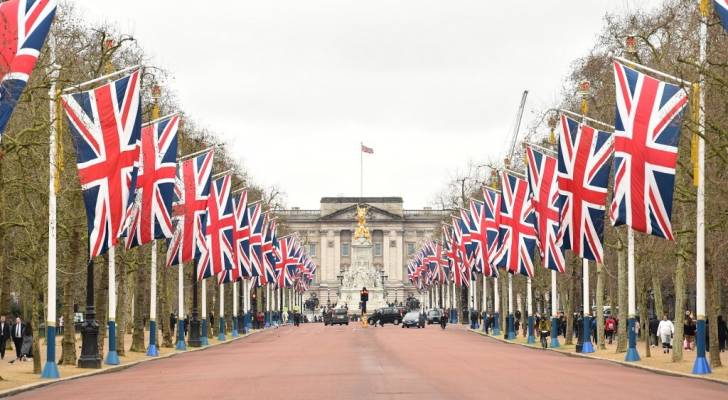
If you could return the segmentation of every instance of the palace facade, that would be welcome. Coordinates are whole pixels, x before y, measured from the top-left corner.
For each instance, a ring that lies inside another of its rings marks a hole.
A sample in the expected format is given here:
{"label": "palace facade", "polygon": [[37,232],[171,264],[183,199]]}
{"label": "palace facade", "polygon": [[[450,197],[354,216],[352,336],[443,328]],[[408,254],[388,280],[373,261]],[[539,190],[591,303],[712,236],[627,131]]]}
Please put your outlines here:
{"label": "palace facade", "polygon": [[381,276],[384,290],[384,296],[387,302],[401,302],[410,294],[416,293],[416,289],[410,283],[407,277],[406,265],[408,260],[420,247],[425,240],[439,238],[441,234],[441,224],[450,213],[450,210],[434,210],[430,208],[407,210],[403,208],[403,199],[399,197],[323,197],[318,210],[304,210],[296,208],[276,212],[290,230],[297,232],[306,249],[318,267],[315,278],[306,297],[314,295],[318,297],[320,305],[334,304],[338,301],[344,274],[352,264],[351,255],[351,245],[357,225],[356,210],[359,204],[367,208],[367,226],[371,234],[372,242],[372,258],[374,267]]}

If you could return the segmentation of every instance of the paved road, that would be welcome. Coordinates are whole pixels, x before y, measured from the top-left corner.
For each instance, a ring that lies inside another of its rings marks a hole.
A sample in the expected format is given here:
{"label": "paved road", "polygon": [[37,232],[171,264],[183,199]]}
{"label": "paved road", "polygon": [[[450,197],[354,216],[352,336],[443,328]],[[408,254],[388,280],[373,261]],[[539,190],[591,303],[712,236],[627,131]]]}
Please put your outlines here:
{"label": "paved road", "polygon": [[267,331],[235,342],[206,350],[142,364],[120,372],[63,382],[19,395],[17,399],[197,399],[369,399],[482,399],[493,398],[516,399],[613,399],[622,398],[649,399],[728,399],[728,386],[684,378],[664,376],[600,361],[577,358],[505,344],[459,329],[432,327],[422,330],[393,327],[361,329],[357,326],[325,327],[319,323],[299,327],[288,327]]}

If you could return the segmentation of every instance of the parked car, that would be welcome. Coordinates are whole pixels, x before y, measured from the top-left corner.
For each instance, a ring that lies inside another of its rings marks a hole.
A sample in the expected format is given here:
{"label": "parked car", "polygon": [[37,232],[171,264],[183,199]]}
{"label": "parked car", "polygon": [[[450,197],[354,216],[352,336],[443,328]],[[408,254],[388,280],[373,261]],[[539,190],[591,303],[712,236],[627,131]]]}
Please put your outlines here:
{"label": "parked car", "polygon": [[335,309],[332,314],[331,319],[329,323],[331,325],[348,325],[349,323],[348,311],[345,309]]}
{"label": "parked car", "polygon": [[378,322],[383,327],[385,323],[389,323],[397,325],[402,321],[400,310],[394,307],[386,307],[378,309],[372,314],[368,317],[368,321],[367,321],[369,325],[374,325]]}
{"label": "parked car", "polygon": [[418,311],[409,311],[404,317],[402,321],[402,328],[418,327],[416,328],[424,327],[424,318],[420,318],[425,316]]}
{"label": "parked car", "polygon": [[427,324],[439,324],[441,319],[442,317],[443,319],[443,314],[442,310],[438,309],[432,309],[427,312],[426,318],[427,320]]}

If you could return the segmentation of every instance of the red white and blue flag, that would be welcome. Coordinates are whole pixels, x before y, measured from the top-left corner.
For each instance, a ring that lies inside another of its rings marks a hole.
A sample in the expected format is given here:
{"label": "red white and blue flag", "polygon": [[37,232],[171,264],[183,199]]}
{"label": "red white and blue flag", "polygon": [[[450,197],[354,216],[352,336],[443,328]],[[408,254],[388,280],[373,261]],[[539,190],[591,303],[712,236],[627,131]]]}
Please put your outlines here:
{"label": "red white and blue flag", "polygon": [[484,189],[484,202],[474,199],[470,199],[470,214],[475,223],[475,227],[471,232],[471,240],[475,245],[475,264],[481,266],[481,271],[485,276],[494,277],[498,276],[497,270],[489,260],[495,252],[497,247],[498,223],[497,218],[498,214],[497,205],[492,197],[486,191],[490,189]]}
{"label": "red white and blue flag", "polygon": [[728,32],[728,0],[714,0],[715,8],[719,16],[724,29]]}
{"label": "red white and blue flag", "polygon": [[235,225],[233,233],[235,264],[240,270],[241,276],[249,279],[252,275],[249,252],[250,230],[247,211],[248,205],[248,193],[244,189],[241,194],[233,198],[233,205],[235,221]]}
{"label": "red white and blue flag", "polygon": [[443,257],[445,261],[445,265],[443,266],[445,274],[448,280],[455,281],[454,271],[455,271],[456,256],[453,244],[453,229],[450,225],[443,224],[442,229]]}
{"label": "red white and blue flag", "polygon": [[179,122],[179,116],[172,116],[142,127],[141,136],[141,155],[138,175],[136,183],[136,199],[132,208],[127,233],[126,247],[130,248],[151,242],[155,239],[171,238],[174,231],[172,221],[172,207],[175,191],[175,181],[177,165],[176,161],[178,142],[177,137]]}
{"label": "red white and blue flag", "polygon": [[558,179],[559,193],[564,196],[561,210],[558,240],[564,250],[570,249],[580,257],[599,262],[603,260],[603,239],[604,217],[612,149],[608,133],[600,131],[562,115],[561,119],[562,131],[559,138],[558,161]]}
{"label": "red white and blue flag", "polygon": [[673,195],[682,113],[688,102],[687,92],[676,85],[663,82],[615,62],[616,106],[616,117],[614,137],[615,172],[614,196],[610,208],[610,218],[614,226],[626,224],[635,230],[672,240],[671,216]]}
{"label": "red white and blue flag", "polygon": [[249,206],[247,211],[250,228],[249,250],[248,254],[251,266],[252,275],[255,279],[255,283],[260,286],[266,284],[265,278],[264,263],[262,248],[264,236],[263,231],[266,217],[262,210],[261,203],[254,203]]}
{"label": "red white and blue flag", "polygon": [[265,275],[265,281],[268,283],[274,283],[276,279],[275,267],[278,261],[279,257],[277,253],[278,248],[276,230],[276,224],[275,220],[270,218],[267,225],[264,229],[264,240],[261,249],[263,256]]}
{"label": "red white and blue flag", "polygon": [[178,165],[173,204],[173,220],[175,229],[171,239],[168,244],[165,264],[167,267],[193,261],[198,248],[205,248],[206,244],[205,239],[207,219],[207,203],[209,198],[211,182],[211,175],[213,164],[213,152],[209,151],[201,155],[185,160]]}
{"label": "red white and blue flag", "polygon": [[453,231],[452,241],[456,256],[455,271],[456,277],[455,282],[458,287],[462,285],[469,287],[471,278],[471,269],[468,262],[466,244],[469,244],[469,238],[465,237],[463,231],[464,223],[460,218],[452,217],[453,227]]}
{"label": "red white and blue flag", "polygon": [[50,29],[51,24],[56,12],[56,0],[10,0],[0,4],[0,64],[0,141],[17,102],[20,97],[35,66],[39,55]]}
{"label": "red white and blue flag", "polygon": [[565,258],[563,249],[558,244],[558,235],[562,198],[558,191],[557,172],[557,159],[528,146],[527,151],[527,165],[529,189],[529,196],[535,212],[536,218],[538,242],[537,242],[543,266],[548,269],[554,270],[562,273],[565,272]]}
{"label": "red white and blue flag", "polygon": [[289,235],[282,238],[278,241],[280,258],[278,259],[275,267],[277,276],[275,277],[278,288],[291,287],[293,283],[292,279],[298,270],[300,262],[301,262],[299,249],[294,236]]}
{"label": "red white and blue flag", "polygon": [[111,247],[117,245],[126,225],[135,192],[139,161],[141,126],[140,71],[136,70],[131,74],[92,90],[62,96],[63,104],[76,150],[77,165],[87,216],[88,225],[89,257],[93,258],[104,253]]}
{"label": "red white and blue flag", "polygon": [[198,246],[198,250],[195,255],[195,262],[198,281],[210,277],[218,275],[225,270],[234,269],[233,232],[235,224],[231,194],[231,178],[229,174],[213,180],[207,204],[208,213],[205,234],[205,246]]}
{"label": "red white and blue flag", "polygon": [[535,224],[536,220],[532,205],[528,197],[528,184],[525,180],[505,172],[500,172],[502,192],[500,212],[499,237],[499,244],[494,263],[497,267],[503,267],[513,274],[518,273],[532,278],[534,272],[533,263],[533,255],[536,242],[536,231]]}

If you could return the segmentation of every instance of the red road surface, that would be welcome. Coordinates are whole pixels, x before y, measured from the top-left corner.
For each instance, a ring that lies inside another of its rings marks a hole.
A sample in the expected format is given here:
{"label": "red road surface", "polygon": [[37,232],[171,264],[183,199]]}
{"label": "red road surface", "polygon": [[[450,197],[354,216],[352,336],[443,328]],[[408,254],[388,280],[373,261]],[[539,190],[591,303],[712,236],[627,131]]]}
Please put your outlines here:
{"label": "red road surface", "polygon": [[665,376],[601,361],[577,358],[502,343],[450,326],[444,331],[434,325],[424,329],[403,329],[389,325],[383,328],[325,327],[321,324],[307,324],[298,328],[288,327],[270,330],[226,345],[141,364],[119,372],[62,382],[18,395],[17,399],[156,399],[296,399],[540,399],[654,399],[728,399],[728,386],[694,379]]}

